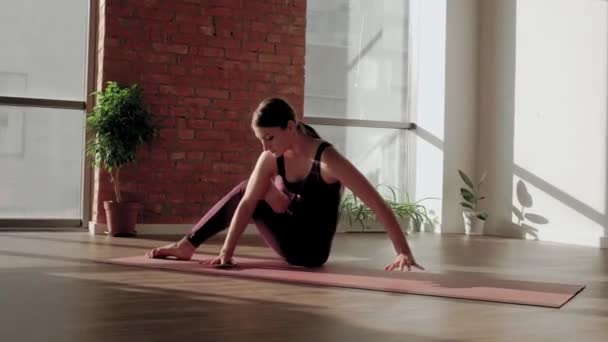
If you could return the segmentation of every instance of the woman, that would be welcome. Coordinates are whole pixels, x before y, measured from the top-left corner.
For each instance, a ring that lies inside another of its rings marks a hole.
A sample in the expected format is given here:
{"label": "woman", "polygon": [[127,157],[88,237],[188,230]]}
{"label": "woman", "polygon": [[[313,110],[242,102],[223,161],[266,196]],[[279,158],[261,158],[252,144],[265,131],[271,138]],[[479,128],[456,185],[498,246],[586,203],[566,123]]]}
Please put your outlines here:
{"label": "woman", "polygon": [[424,269],[416,262],[394,214],[380,195],[361,173],[345,158],[326,142],[309,126],[297,121],[293,108],[284,100],[277,98],[263,100],[254,113],[252,123],[253,132],[262,143],[263,150],[248,180],[240,184],[217,203],[193,228],[190,233],[178,242],[148,251],[147,256],[153,258],[175,257],[186,260],[190,259],[199,245],[212,236],[229,226],[229,230],[219,256],[205,262],[219,267],[233,265],[232,258],[239,238],[249,222],[253,219],[265,242],[291,265],[307,267],[318,267],[323,265],[328,259],[338,220],[338,210],[343,186],[347,187],[372,210],[389,235],[397,255],[394,261],[387,266],[385,270]]}

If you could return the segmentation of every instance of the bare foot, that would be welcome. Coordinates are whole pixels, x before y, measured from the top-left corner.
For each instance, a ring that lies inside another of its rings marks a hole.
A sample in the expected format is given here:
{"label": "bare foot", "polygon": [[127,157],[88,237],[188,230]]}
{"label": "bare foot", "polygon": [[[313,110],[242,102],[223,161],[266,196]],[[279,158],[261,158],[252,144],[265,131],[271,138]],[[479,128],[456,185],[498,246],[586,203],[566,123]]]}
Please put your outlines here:
{"label": "bare foot", "polygon": [[196,249],[185,237],[179,241],[175,243],[171,243],[167,245],[155,248],[145,254],[150,258],[162,258],[173,257],[179,260],[190,260]]}

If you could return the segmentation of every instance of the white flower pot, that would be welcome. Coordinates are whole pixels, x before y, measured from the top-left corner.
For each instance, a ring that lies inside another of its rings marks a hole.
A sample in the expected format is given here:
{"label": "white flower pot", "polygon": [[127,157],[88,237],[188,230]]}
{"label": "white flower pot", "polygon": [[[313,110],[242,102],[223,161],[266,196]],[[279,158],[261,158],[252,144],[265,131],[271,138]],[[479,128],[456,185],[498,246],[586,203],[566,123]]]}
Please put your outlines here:
{"label": "white flower pot", "polygon": [[470,212],[463,212],[463,217],[465,228],[465,235],[483,235],[484,232],[485,220],[482,220],[476,217],[474,213]]}

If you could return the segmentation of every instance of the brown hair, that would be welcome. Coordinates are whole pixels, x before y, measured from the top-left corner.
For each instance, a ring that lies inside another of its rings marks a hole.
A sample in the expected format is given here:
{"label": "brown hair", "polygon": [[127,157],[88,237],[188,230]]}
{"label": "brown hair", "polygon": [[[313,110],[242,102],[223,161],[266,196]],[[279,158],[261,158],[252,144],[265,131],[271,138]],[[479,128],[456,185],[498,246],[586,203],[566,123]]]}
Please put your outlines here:
{"label": "brown hair", "polygon": [[269,98],[262,101],[254,112],[253,117],[253,124],[258,127],[279,127],[283,129],[287,128],[288,122],[293,121],[297,123],[297,127],[299,131],[315,138],[321,138],[313,128],[306,124],[297,120],[293,107],[286,101],[280,98]]}

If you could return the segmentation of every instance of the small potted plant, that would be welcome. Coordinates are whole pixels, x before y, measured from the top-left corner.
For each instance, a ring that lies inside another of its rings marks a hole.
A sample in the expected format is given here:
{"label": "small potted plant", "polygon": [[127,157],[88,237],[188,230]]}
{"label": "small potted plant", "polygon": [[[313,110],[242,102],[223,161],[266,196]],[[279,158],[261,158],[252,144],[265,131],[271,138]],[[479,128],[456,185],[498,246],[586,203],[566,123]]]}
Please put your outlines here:
{"label": "small potted plant", "polygon": [[420,203],[430,198],[425,198],[415,201],[410,200],[406,193],[404,201],[389,200],[388,203],[396,216],[402,220],[409,220],[409,230],[413,232],[423,232],[422,224],[431,224],[435,221],[429,217],[426,207]]}
{"label": "small potted plant", "polygon": [[465,227],[465,234],[470,235],[481,235],[484,231],[485,222],[488,216],[486,212],[479,210],[479,202],[486,198],[480,193],[481,186],[484,182],[488,172],[484,172],[478,183],[474,184],[471,180],[462,170],[458,170],[460,176],[464,183],[466,184],[467,188],[461,188],[460,190],[463,200],[460,204],[464,208],[463,216]]}
{"label": "small potted plant", "polygon": [[110,176],[114,189],[115,201],[104,201],[109,234],[113,236],[130,236],[135,235],[135,226],[140,207],[139,203],[126,200],[121,191],[120,170],[126,165],[135,161],[138,147],[151,141],[155,132],[155,128],[152,122],[152,115],[144,106],[142,98],[142,89],[136,84],[123,87],[115,82],[108,82],[105,90],[96,92],[96,104],[86,120],[87,127],[93,132],[92,137],[86,144],[86,154],[92,158],[92,162],[95,167],[102,167]]}

